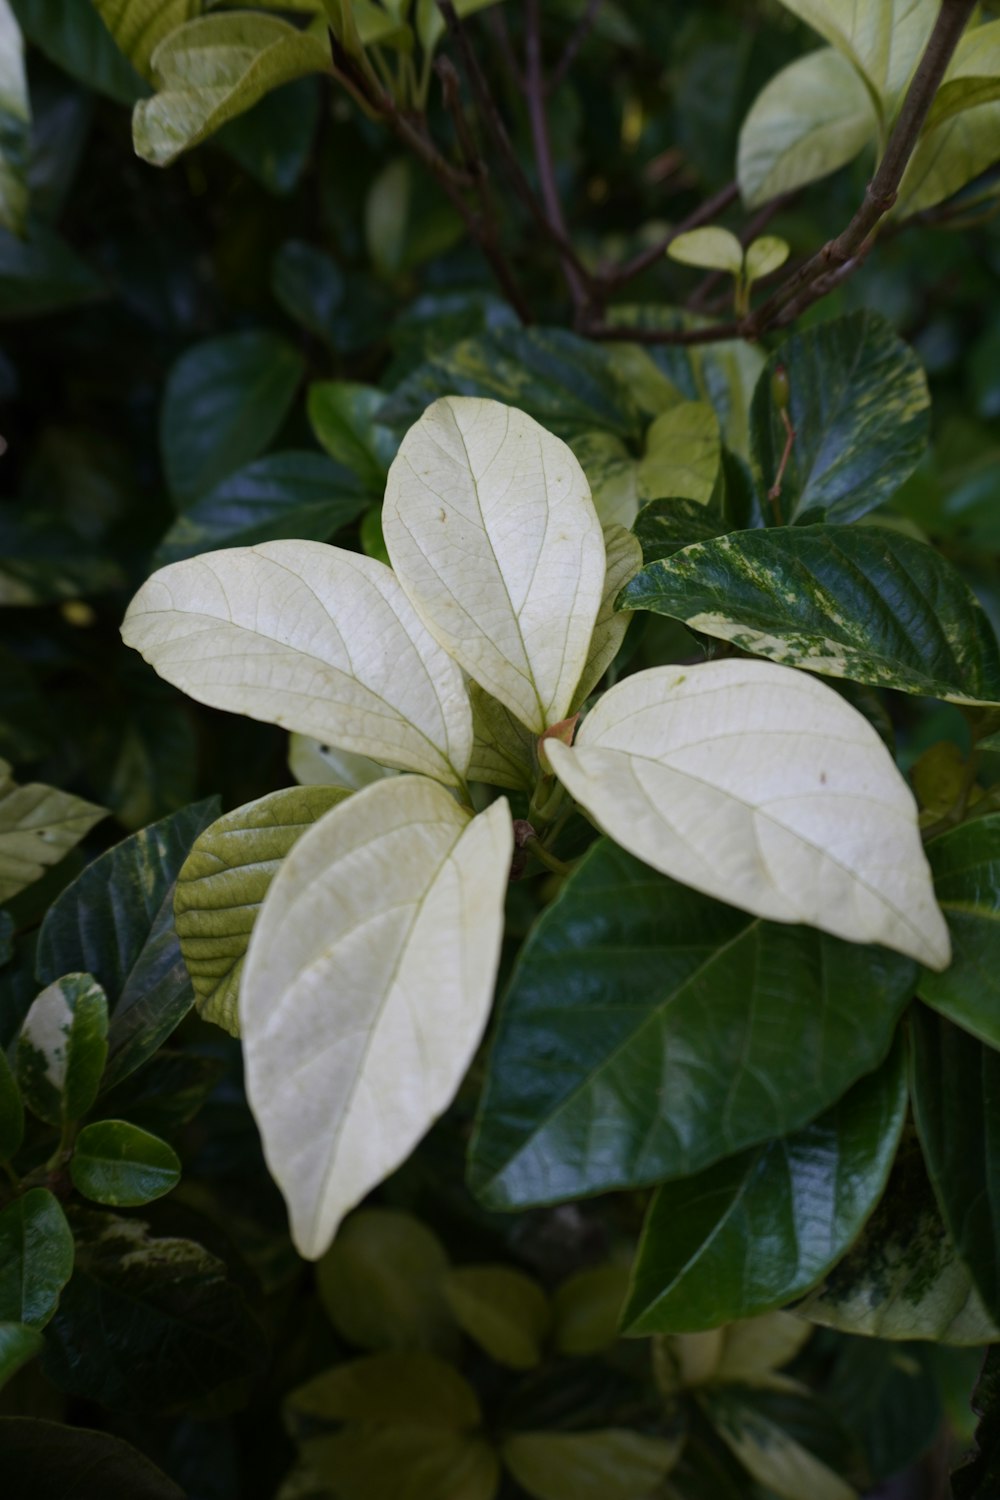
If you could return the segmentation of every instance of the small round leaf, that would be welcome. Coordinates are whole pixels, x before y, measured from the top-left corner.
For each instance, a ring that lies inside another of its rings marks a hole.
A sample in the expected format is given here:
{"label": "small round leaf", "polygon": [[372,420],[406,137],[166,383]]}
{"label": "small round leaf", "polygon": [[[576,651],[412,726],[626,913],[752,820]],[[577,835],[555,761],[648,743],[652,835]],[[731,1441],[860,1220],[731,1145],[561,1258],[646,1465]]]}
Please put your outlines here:
{"label": "small round leaf", "polygon": [[180,1162],[172,1148],[159,1138],[125,1121],[107,1120],[90,1124],[80,1134],[70,1166],[70,1173],[74,1186],[85,1196],[94,1201],[111,1206],[134,1206],[144,1204],[164,1195],[175,1186],[180,1176]]}

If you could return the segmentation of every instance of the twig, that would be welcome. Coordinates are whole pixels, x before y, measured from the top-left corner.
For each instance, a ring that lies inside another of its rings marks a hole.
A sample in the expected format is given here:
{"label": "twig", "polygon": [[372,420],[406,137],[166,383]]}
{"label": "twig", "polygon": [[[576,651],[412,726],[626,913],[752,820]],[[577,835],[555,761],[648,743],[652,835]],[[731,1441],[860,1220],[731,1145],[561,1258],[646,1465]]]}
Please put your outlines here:
{"label": "twig", "polygon": [[570,242],[549,219],[543,206],[534,192],[520,164],[504,123],[465,31],[450,0],[436,0],[449,32],[458,47],[472,91],[486,127],[493,138],[502,162],[516,194],[548,238],[558,246],[565,263],[572,265],[585,284],[589,284],[590,278]]}
{"label": "twig", "polygon": [[568,40],[560,57],[549,79],[546,90],[549,95],[555,93],[564,81],[580,49],[594,26],[602,0],[589,0],[586,9]]}
{"label": "twig", "polygon": [[710,323],[700,327],[674,328],[661,328],[603,321],[590,324],[585,329],[586,336],[601,341],[611,340],[650,345],[695,345],[718,342],[745,336],[744,332],[745,320],[733,320],[725,323]]}
{"label": "twig", "polygon": [[502,7],[494,7],[487,12],[485,20],[494,37],[498,52],[513,82],[519,93],[523,91],[524,84],[520,65],[512,44],[505,11]]}
{"label": "twig", "polygon": [[[765,204],[750,218],[739,232],[738,237],[743,246],[747,247],[797,195],[793,192],[779,195]],[[701,311],[710,293],[726,279],[728,272],[712,271],[699,284],[688,298],[685,305],[690,311]]]}
{"label": "twig", "polygon": [[[539,0],[526,0],[525,27],[525,94],[540,188],[547,222],[561,240],[567,240],[565,220],[556,176],[546,109],[546,86],[542,67],[541,44],[541,21]],[[573,303],[578,324],[582,319],[588,305],[588,278],[580,273],[575,256],[560,251],[565,278]]]}
{"label": "twig", "polygon": [[707,200],[658,241],[622,265],[608,269],[594,278],[602,290],[607,293],[630,281],[655,264],[662,258],[671,242],[681,234],[701,226],[726,210],[739,196],[739,185],[734,181]]}

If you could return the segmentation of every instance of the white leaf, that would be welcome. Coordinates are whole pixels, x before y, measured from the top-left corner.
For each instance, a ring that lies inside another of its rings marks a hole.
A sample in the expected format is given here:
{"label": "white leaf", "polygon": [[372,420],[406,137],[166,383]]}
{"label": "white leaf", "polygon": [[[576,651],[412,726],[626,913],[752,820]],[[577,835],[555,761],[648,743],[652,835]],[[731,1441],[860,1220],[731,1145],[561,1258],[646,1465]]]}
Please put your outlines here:
{"label": "white leaf", "polygon": [[642,566],[643,558],[641,545],[633,533],[621,526],[611,525],[604,530],[607,564],[604,593],[589,649],[587,661],[571,706],[573,712],[584,703],[615,658],[622,644],[631,619],[630,610],[615,610],[615,600],[621,591]]}
{"label": "white leaf", "polygon": [[865,76],[880,99],[887,118],[891,118],[924,48],[940,8],[940,0],[860,0],[781,0],[786,7],[804,20],[832,44]]}
{"label": "white leaf", "polygon": [[385,542],[397,576],[436,639],[480,685],[537,734],[566,715],[584,665],[602,594],[605,566],[603,539],[586,477],[569,447],[522,412],[481,398],[446,397],[432,404],[406,435],[390,470],[382,516]]}
{"label": "white leaf", "polygon": [[289,738],[288,755],[288,766],[296,781],[302,786],[331,785],[355,790],[396,773],[368,757],[339,749],[305,735],[293,733]]}
{"label": "white leaf", "polygon": [[884,944],[939,970],[950,961],[948,930],[936,901],[917,826],[917,804],[871,724],[832,689],[803,672],[758,661],[716,661],[689,668],[661,667],[634,674],[608,691],[583,723],[573,749],[557,742],[545,746],[558,778],[608,835],[656,869],[711,896],[770,920],[811,925],[850,941]]}
{"label": "white leaf", "polygon": [[315,1259],[327,1248],[342,1217],[404,1159],[451,1101],[475,1052],[488,1016],[497,964],[513,839],[509,812],[503,799],[472,820],[445,790],[424,778],[402,777],[378,782],[351,796],[304,834],[277,872],[255,925],[243,972],[239,1006],[249,1095],[271,1171],[287,1199],[294,1241],[303,1255]]}
{"label": "white leaf", "polygon": [[389,568],[378,561],[317,542],[288,540],[211,552],[167,566],[151,576],[131,603],[121,633],[165,679],[198,701],[284,727],[392,766],[424,773],[448,784],[461,784],[472,752],[471,711],[460,671],[423,626]]}

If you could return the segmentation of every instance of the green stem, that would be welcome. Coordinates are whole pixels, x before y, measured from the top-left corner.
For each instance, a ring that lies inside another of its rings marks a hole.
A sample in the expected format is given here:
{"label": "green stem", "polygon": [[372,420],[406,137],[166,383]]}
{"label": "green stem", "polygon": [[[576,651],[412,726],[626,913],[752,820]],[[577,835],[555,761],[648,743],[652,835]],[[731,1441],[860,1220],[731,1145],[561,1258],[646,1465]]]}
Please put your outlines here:
{"label": "green stem", "polygon": [[526,847],[528,852],[538,859],[540,863],[553,873],[563,876],[568,876],[572,870],[572,865],[560,859],[544,846],[537,836],[533,836],[528,840]]}

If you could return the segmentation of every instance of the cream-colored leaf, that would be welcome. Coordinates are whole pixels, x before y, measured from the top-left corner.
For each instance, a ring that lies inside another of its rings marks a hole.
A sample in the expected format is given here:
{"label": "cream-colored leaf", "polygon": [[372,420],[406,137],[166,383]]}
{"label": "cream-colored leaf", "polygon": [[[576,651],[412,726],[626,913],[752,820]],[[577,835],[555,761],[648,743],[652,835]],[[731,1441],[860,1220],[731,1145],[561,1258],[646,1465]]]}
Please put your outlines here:
{"label": "cream-colored leaf", "polygon": [[289,737],[288,766],[299,785],[314,786],[331,785],[355,790],[397,773],[366,756],[338,749],[306,735],[294,733]]}
{"label": "cream-colored leaf", "polygon": [[747,250],[745,266],[746,279],[748,284],[771,274],[784,264],[790,252],[790,247],[785,240],[777,236],[762,236],[752,241]]}
{"label": "cream-colored leaf", "polygon": [[585,472],[599,519],[604,528],[617,524],[629,529],[633,525],[639,509],[637,478],[638,471],[637,462],[622,439],[613,433],[587,431],[570,438],[570,446]]}
{"label": "cream-colored leaf", "polygon": [[508,709],[475,683],[469,682],[469,695],[472,706],[474,741],[468,774],[470,780],[482,782],[492,786],[531,792],[538,773],[536,745],[538,737],[525,727]]}
{"label": "cream-colored leaf", "polygon": [[787,8],[806,22],[850,60],[866,78],[881,101],[887,118],[892,117],[923,51],[940,9],[940,0],[781,0]]}
{"label": "cream-colored leaf", "polygon": [[813,1331],[809,1323],[791,1313],[778,1310],[753,1318],[735,1322],[725,1329],[725,1342],[717,1376],[720,1380],[753,1384],[762,1376],[789,1363],[809,1339]]}
{"label": "cream-colored leaf", "polygon": [[107,810],[56,788],[36,783],[17,785],[11,777],[9,763],[0,759],[0,902],[5,902],[43,875],[46,869],[57,863],[107,814]]}
{"label": "cream-colored leaf", "polygon": [[151,576],[132,601],[121,629],[125,642],[139,651],[161,676],[202,703],[277,724],[389,765],[426,774],[449,784],[462,783],[472,744],[471,713],[460,671],[422,624],[390,569],[374,559],[312,541],[276,541],[252,547],[225,549],[169,565]]}
{"label": "cream-colored leaf", "polygon": [[918,830],[916,802],[881,740],[868,721],[833,690],[807,673],[758,661],[708,662],[693,668],[658,667],[630,676],[606,692],[582,725],[573,748],[555,742],[546,747],[552,769],[608,836],[655,868],[704,893],[770,920],[811,925],[850,941],[885,944],[939,970],[951,960],[948,932],[934,893]]}
{"label": "cream-colored leaf", "polygon": [[721,456],[721,441],[718,417],[708,402],[683,402],[664,412],[650,425],[646,441],[646,452],[638,467],[638,492],[641,503],[662,498],[688,498],[704,504],[710,499],[718,472]]}
{"label": "cream-colored leaf", "polygon": [[587,661],[571,706],[573,713],[585,702],[617,655],[631,620],[631,611],[615,609],[615,601],[619,593],[641,568],[643,560],[642,547],[633,533],[621,526],[605,527],[606,574],[603,598],[591,641]]}
{"label": "cream-colored leaf", "polygon": [[345,1213],[402,1162],[453,1098],[483,1033],[493,992],[513,838],[509,812],[503,799],[472,820],[442,787],[424,778],[400,777],[371,784],[332,810],[299,840],[275,877],[254,927],[241,983],[240,1010],[248,1093],[271,1170],[287,1201],[295,1245],[310,1259],[323,1254]]}
{"label": "cream-colored leaf", "polygon": [[700,268],[718,270],[739,276],[743,263],[743,248],[740,241],[731,231],[716,226],[707,226],[680,234],[667,246],[667,255],[675,261]]}
{"label": "cream-colored leaf", "polygon": [[782,1500],[857,1500],[857,1493],[853,1487],[789,1435],[783,1428],[748,1402],[727,1396],[714,1399],[708,1409],[716,1430],[739,1461],[760,1484]]}
{"label": "cream-colored leaf", "polygon": [[396,575],[434,636],[472,678],[537,734],[566,715],[584,665],[603,590],[605,558],[600,526],[584,472],[568,446],[518,409],[480,398],[445,397],[431,405],[406,435],[389,472],[382,517],[385,541]]}
{"label": "cream-colored leaf", "polygon": [[738,178],[745,205],[756,208],[779,194],[792,191],[824,177],[853,160],[877,136],[878,118],[873,101],[855,67],[839,53],[827,47],[796,60],[770,79],[755,100],[741,127],[738,154]]}
{"label": "cream-colored leaf", "polygon": [[507,1437],[501,1450],[505,1462],[523,1490],[535,1500],[647,1500],[680,1457],[684,1438],[653,1437],[625,1428],[612,1428],[583,1432],[524,1432]]}

